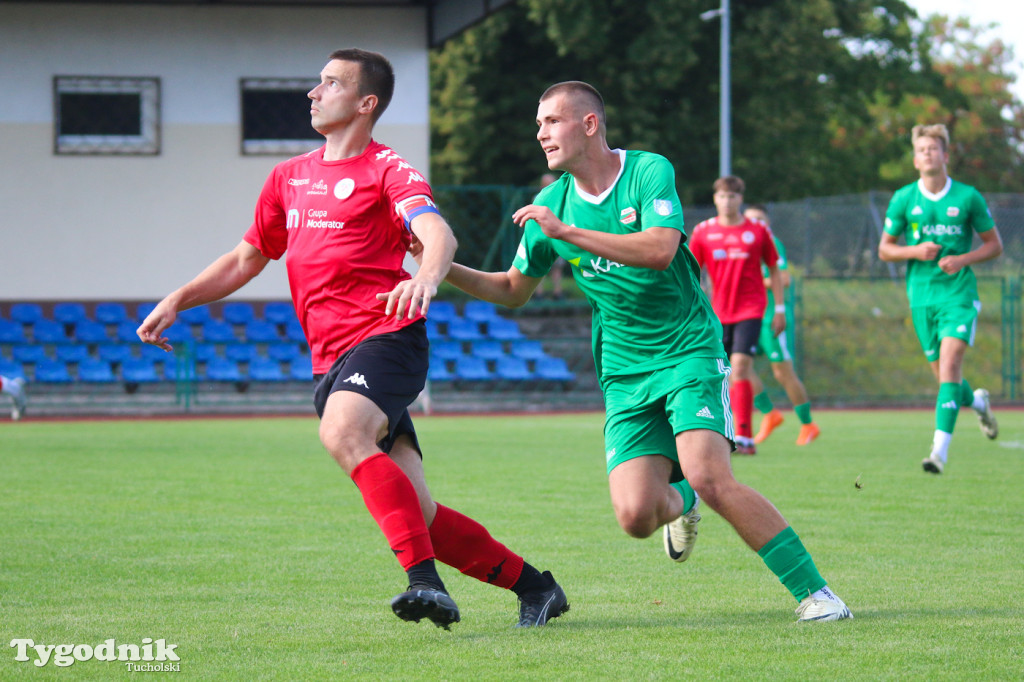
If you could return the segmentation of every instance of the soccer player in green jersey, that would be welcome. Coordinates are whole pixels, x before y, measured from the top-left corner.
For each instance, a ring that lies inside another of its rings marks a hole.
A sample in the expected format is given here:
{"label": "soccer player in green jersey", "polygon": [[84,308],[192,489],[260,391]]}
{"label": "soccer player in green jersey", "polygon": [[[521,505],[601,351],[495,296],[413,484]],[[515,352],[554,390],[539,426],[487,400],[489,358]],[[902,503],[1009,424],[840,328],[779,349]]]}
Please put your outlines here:
{"label": "soccer player in green jersey", "polygon": [[608,148],[603,100],[597,90],[585,83],[572,81],[552,85],[541,97],[537,113],[538,138],[550,168],[564,174],[512,217],[525,231],[514,262],[507,272],[484,272],[453,264],[447,280],[477,298],[516,308],[525,304],[559,255],[570,264],[575,281],[593,309],[593,349],[596,368],[606,404],[605,447],[612,504],[619,524],[631,537],[646,538],[664,525],[664,547],[672,560],[685,561],[696,537],[699,499],[726,519],[800,603],[797,612],[801,621],[828,621],[852,617],[846,605],[827,588],[811,557],[789,524],[764,496],[733,478],[730,461],[734,435],[729,400],[729,368],[721,341],[722,329],[700,287],[697,263],[684,244],[683,220],[672,166],[664,157],[646,152]]}
{"label": "soccer player in green jersey", "polygon": [[[998,426],[991,410],[988,391],[980,388],[973,391],[962,375],[962,365],[967,348],[973,344],[980,304],[975,277],[970,266],[999,256],[1002,252],[1001,238],[983,198],[975,188],[952,180],[947,173],[949,136],[945,125],[916,125],[912,131],[914,165],[920,175],[919,180],[898,190],[890,202],[879,247],[880,259],[892,262],[907,261],[907,289],[913,323],[922,348],[939,383],[932,451],[921,463],[925,472],[941,474],[948,459],[948,449],[960,407],[971,406],[977,413],[983,433],[992,440],[998,436]],[[974,233],[982,240],[980,246],[971,250]],[[905,246],[897,243],[900,236],[905,238]]]}
{"label": "soccer player in green jersey", "polygon": [[[759,346],[769,360],[774,377],[784,389],[802,426],[795,444],[802,446],[809,444],[820,435],[820,428],[812,420],[810,400],[805,387],[793,366],[793,341],[795,333],[795,317],[789,299],[776,303],[766,269],[763,269],[768,300],[762,324]],[[753,442],[760,445],[784,420],[782,413],[776,409],[756,372],[753,379],[754,405],[764,416]],[[783,282],[783,288],[788,291],[791,281],[784,245],[773,232],[775,246],[779,255],[778,266]],[[746,218],[762,222],[771,227],[766,207],[761,204],[750,204],[744,212]],[[780,310],[784,312],[787,320],[786,329],[777,336],[772,333],[771,325],[774,314]]]}

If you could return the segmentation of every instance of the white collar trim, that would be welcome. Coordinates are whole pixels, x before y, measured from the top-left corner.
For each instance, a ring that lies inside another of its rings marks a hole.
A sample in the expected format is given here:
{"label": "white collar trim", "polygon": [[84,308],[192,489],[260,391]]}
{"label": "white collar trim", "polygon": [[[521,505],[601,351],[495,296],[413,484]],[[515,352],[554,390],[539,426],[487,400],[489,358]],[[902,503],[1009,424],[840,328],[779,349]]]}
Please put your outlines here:
{"label": "white collar trim", "polygon": [[622,149],[617,149],[613,150],[619,154],[620,162],[620,168],[615,179],[608,188],[599,195],[592,195],[580,189],[574,176],[573,180],[573,185],[576,192],[579,197],[584,200],[595,205],[603,202],[610,194],[614,189],[623,173],[626,161],[626,150]]}
{"label": "white collar trim", "polygon": [[921,194],[931,201],[937,201],[941,199],[950,191],[952,180],[948,175],[946,182],[943,188],[940,192],[933,194],[926,189],[924,182],[920,178],[918,181],[918,187]]}

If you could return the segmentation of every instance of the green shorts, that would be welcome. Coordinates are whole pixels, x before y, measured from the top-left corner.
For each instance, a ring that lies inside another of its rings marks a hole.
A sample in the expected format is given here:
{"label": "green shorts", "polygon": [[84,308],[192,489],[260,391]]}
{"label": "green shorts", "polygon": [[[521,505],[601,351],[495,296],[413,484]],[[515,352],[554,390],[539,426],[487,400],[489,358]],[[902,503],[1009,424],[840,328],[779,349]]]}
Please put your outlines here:
{"label": "green shorts", "polygon": [[777,363],[787,361],[792,361],[794,354],[793,340],[796,336],[793,332],[794,318],[791,310],[787,305],[786,318],[786,329],[776,337],[771,329],[772,316],[766,315],[763,320],[759,340],[759,350],[765,354],[771,363]]}
{"label": "green shorts", "polygon": [[949,336],[965,341],[969,346],[973,346],[977,324],[977,320],[981,307],[980,301],[974,301],[973,304],[963,305],[929,306],[911,307],[912,320],[919,342],[929,363],[938,360],[941,340]]}
{"label": "green shorts", "polygon": [[641,456],[662,455],[674,461],[672,482],[682,479],[675,439],[676,435],[687,430],[708,429],[721,434],[732,442],[734,438],[734,428],[729,399],[729,375],[731,370],[725,358],[694,358],[683,361],[677,366],[654,371],[650,373],[611,378],[606,382],[604,392],[606,410],[605,441],[608,474],[622,462]]}

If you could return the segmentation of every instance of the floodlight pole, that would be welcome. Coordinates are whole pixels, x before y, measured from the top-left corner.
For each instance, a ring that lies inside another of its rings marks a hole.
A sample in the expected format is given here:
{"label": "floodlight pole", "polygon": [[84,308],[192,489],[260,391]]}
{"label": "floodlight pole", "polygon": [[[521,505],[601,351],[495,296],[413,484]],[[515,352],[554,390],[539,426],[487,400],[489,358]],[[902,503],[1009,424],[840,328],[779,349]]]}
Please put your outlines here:
{"label": "floodlight pole", "polygon": [[730,54],[730,13],[729,0],[721,0],[721,5],[719,9],[711,10],[701,13],[700,18],[705,21],[709,21],[717,17],[721,19],[720,56],[720,167],[719,173],[720,177],[731,175],[731,77]]}

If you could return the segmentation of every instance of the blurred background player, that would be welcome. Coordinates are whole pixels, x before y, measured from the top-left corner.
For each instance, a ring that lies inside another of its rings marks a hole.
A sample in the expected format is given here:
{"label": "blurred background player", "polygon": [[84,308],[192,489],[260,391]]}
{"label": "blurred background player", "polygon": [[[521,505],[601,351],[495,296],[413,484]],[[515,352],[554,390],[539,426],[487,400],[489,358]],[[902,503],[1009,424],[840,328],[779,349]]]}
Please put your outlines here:
{"label": "blurred background player", "polygon": [[24,386],[24,379],[20,377],[13,378],[9,378],[5,376],[0,376],[0,393],[10,395],[12,399],[11,418],[18,421],[23,415],[25,411],[27,402],[27,398]]}
{"label": "blurred background player", "polygon": [[[314,378],[314,404],[320,420],[319,436],[324,448],[351,478],[408,579],[408,589],[391,599],[393,613],[407,622],[427,619],[445,630],[461,616],[436,570],[435,558],[472,577],[514,592],[520,598],[520,626],[539,626],[568,609],[565,594],[547,571],[543,574],[492,537],[480,523],[434,501],[425,479],[422,454],[408,408],[424,388],[428,367],[428,343],[424,318],[456,251],[455,237],[433,202],[430,184],[395,152],[372,138],[373,127],[392,99],[395,71],[383,55],[358,49],[335,50],[320,73],[319,82],[308,94],[312,127],[326,138],[323,147],[277,164],[266,181],[257,203],[254,221],[239,244],[182,287],[165,297],[137,329],[141,341],[171,350],[164,333],[181,311],[226,297],[260,274],[270,260],[285,256],[293,302],[311,349]],[[414,236],[422,248],[421,268],[411,278],[401,265]]]}
{"label": "blurred background player", "polygon": [[[991,440],[998,436],[998,425],[991,410],[988,391],[981,388],[973,391],[962,375],[962,363],[968,347],[972,346],[981,305],[971,265],[996,258],[1002,253],[1002,240],[985,201],[975,188],[951,179],[947,173],[949,136],[945,125],[916,125],[912,130],[913,162],[920,178],[896,191],[890,202],[879,247],[880,259],[891,262],[907,261],[907,293],[914,327],[923,351],[939,383],[936,405],[935,430],[931,452],[921,463],[925,472],[941,474],[948,459],[948,449],[960,408],[970,406],[978,414],[982,432]],[[972,251],[974,233],[982,243]],[[905,246],[896,243],[900,236],[905,238]]]}
{"label": "blurred background player", "polygon": [[[740,212],[746,184],[737,176],[726,176],[717,179],[713,185],[715,206],[718,216],[699,223],[694,229],[688,245],[697,261],[707,272],[712,287],[712,305],[723,326],[723,343],[732,367],[730,382],[730,398],[735,421],[737,454],[752,455],[756,453],[752,429],[753,395],[754,380],[763,388],[754,368],[754,356],[757,351],[767,299],[761,265],[767,268],[775,300],[784,301],[782,279],[777,265],[778,257],[770,229],[766,224],[745,218]],[[785,305],[778,302],[774,308],[770,328],[774,336],[786,329]]]}
{"label": "blurred background player", "polygon": [[[811,405],[805,386],[795,371],[793,363],[795,332],[795,316],[790,298],[785,294],[783,302],[786,318],[786,328],[776,336],[772,333],[771,326],[777,303],[771,289],[767,269],[762,268],[767,298],[767,303],[761,329],[759,348],[769,360],[774,377],[784,389],[802,426],[795,444],[802,446],[808,444],[820,436],[820,429],[812,420]],[[782,413],[775,408],[757,373],[752,377],[753,404],[764,416],[754,440],[755,444],[763,442],[784,420]],[[785,293],[788,294],[791,281],[784,245],[773,231],[773,239],[779,258],[778,265]],[[766,207],[761,204],[750,204],[744,212],[745,218],[762,222],[771,227]]]}
{"label": "blurred background player", "polygon": [[[830,591],[796,532],[768,499],[733,476],[730,459],[733,433],[727,388],[729,371],[721,340],[721,326],[699,284],[700,268],[683,243],[686,238],[672,164],[658,153],[608,148],[604,102],[599,92],[586,82],[570,81],[552,85],[541,97],[537,109],[538,139],[550,169],[565,173],[536,197],[534,203],[514,211],[513,221],[525,229],[513,263],[506,272],[484,272],[453,263],[446,280],[475,297],[511,307],[524,306],[559,255],[571,265],[575,283],[591,305],[595,365],[605,403],[605,456],[612,504],[619,526],[630,536],[645,539],[662,527],[665,552],[673,562],[685,561],[696,540],[699,497],[724,518],[800,603],[796,611],[801,622],[827,622],[853,617],[843,601]],[[757,272],[761,301],[755,315],[760,319],[765,295]]]}

